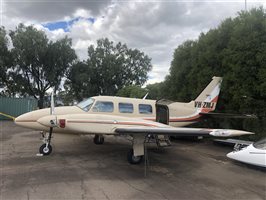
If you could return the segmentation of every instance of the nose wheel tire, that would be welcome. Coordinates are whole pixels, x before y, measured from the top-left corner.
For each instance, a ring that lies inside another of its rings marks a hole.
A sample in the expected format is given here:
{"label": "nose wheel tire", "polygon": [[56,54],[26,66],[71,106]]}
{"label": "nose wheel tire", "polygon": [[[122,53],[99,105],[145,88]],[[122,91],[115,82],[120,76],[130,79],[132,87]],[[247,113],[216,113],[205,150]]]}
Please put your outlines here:
{"label": "nose wheel tire", "polygon": [[52,146],[50,144],[46,145],[48,144],[44,144],[40,146],[39,151],[40,154],[47,155],[51,154],[52,150]]}
{"label": "nose wheel tire", "polygon": [[94,139],[94,143],[97,145],[100,145],[104,143],[104,137],[100,135],[95,135]]}
{"label": "nose wheel tire", "polygon": [[134,152],[133,149],[130,149],[127,155],[128,162],[131,164],[140,164],[142,162],[143,156],[134,156]]}

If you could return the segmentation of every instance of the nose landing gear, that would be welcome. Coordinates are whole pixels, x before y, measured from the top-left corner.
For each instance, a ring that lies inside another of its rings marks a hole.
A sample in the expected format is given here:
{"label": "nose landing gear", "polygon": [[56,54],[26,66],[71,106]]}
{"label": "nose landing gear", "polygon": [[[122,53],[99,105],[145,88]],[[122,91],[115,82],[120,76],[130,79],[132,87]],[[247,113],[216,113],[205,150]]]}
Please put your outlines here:
{"label": "nose landing gear", "polygon": [[42,145],[41,145],[39,149],[39,153],[45,155],[49,155],[52,151],[52,146],[49,144],[44,144]]}
{"label": "nose landing gear", "polygon": [[43,134],[41,135],[43,135],[45,144],[41,145],[39,149],[39,153],[43,155],[47,155],[51,154],[52,150],[52,147],[50,143],[51,141],[53,128],[51,126],[48,137],[44,137],[46,136]]}

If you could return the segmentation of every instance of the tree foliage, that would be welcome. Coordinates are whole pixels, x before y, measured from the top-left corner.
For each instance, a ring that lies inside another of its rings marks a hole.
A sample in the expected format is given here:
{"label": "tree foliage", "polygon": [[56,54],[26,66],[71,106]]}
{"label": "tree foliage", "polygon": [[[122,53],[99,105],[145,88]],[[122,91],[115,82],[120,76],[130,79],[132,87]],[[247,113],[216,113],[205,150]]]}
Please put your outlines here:
{"label": "tree foliage", "polygon": [[139,87],[141,86],[131,85],[133,86],[127,86],[119,90],[116,95],[122,97],[138,98],[142,98],[147,94],[147,90],[143,88]]}
{"label": "tree foliage", "polygon": [[222,22],[218,27],[200,35],[197,41],[186,41],[175,50],[170,70],[170,75],[166,77],[162,91],[163,95],[173,100],[188,101],[195,98],[208,83],[213,76],[220,76],[224,77],[221,92],[220,99],[218,103],[218,111],[223,112],[248,113],[254,113],[260,118],[256,120],[221,120],[212,123],[218,126],[245,129],[257,132],[262,132],[266,133],[266,109],[265,105],[266,101],[266,14],[262,7],[257,9],[253,9],[248,12],[244,11],[240,12],[237,17],[233,19],[229,18]]}
{"label": "tree foliage", "polygon": [[163,90],[164,90],[164,82],[160,82],[162,83],[156,83],[147,85],[145,89],[147,90],[149,94],[148,94],[147,98],[150,99],[157,100],[165,98]]}
{"label": "tree foliage", "polygon": [[12,58],[11,54],[9,50],[8,45],[7,35],[6,31],[4,27],[0,27],[0,87],[3,87],[7,81],[7,73],[6,73],[9,67],[11,66]]}
{"label": "tree foliage", "polygon": [[11,52],[13,56],[12,65],[8,73],[8,89],[13,93],[18,93],[21,95],[29,95],[34,97],[39,100],[38,105],[41,109],[43,107],[45,92],[52,87],[56,90],[58,89],[67,69],[72,65],[76,58],[75,50],[71,48],[71,39],[65,38],[55,41],[49,41],[44,32],[38,30],[32,26],[27,27],[21,24],[20,24],[15,31],[11,31],[10,34],[13,44],[13,48]]}
{"label": "tree foliage", "polygon": [[[106,38],[97,41],[97,46],[91,45],[88,49],[88,58],[86,62],[78,63],[77,65],[73,65],[70,70],[68,75],[68,79],[65,85],[74,93],[79,100],[87,96],[100,95],[114,95],[121,89],[126,86],[132,85],[141,86],[147,81],[148,73],[152,67],[150,58],[142,52],[136,49],[130,49],[124,44],[119,43],[115,44]],[[81,76],[78,75],[82,72]]]}

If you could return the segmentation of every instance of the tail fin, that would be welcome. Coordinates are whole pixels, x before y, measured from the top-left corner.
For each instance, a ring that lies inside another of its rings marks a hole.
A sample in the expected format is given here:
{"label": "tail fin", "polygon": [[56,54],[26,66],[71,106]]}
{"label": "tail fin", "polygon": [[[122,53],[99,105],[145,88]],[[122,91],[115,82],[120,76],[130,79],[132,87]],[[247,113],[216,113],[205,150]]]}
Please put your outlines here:
{"label": "tail fin", "polygon": [[201,93],[195,100],[195,107],[199,109],[200,112],[209,112],[215,110],[216,105],[218,100],[219,95],[222,81],[222,78],[220,77],[213,77],[211,82],[209,84]]}

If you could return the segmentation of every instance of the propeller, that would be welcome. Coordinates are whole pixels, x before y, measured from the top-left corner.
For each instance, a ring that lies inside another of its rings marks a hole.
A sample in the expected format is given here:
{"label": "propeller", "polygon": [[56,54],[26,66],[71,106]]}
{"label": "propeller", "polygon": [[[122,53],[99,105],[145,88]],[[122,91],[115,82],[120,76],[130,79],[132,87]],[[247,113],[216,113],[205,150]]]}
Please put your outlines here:
{"label": "propeller", "polygon": [[[46,145],[46,147],[47,149],[50,144],[52,136],[53,131],[53,127],[56,127],[57,125],[57,120],[55,115],[55,119],[51,119],[50,122],[51,126],[50,127],[49,133]],[[54,113],[55,110],[54,97],[54,91],[52,91],[51,96],[50,111],[50,115],[54,115],[55,111]]]}
{"label": "propeller", "polygon": [[52,91],[51,96],[50,109],[50,115],[53,115],[54,113],[54,91]]}
{"label": "propeller", "polygon": [[55,110],[54,95],[54,91],[52,91],[51,94],[50,110],[50,115],[54,116],[55,117],[50,120],[51,127],[56,127],[57,125],[57,118],[55,114]]}

